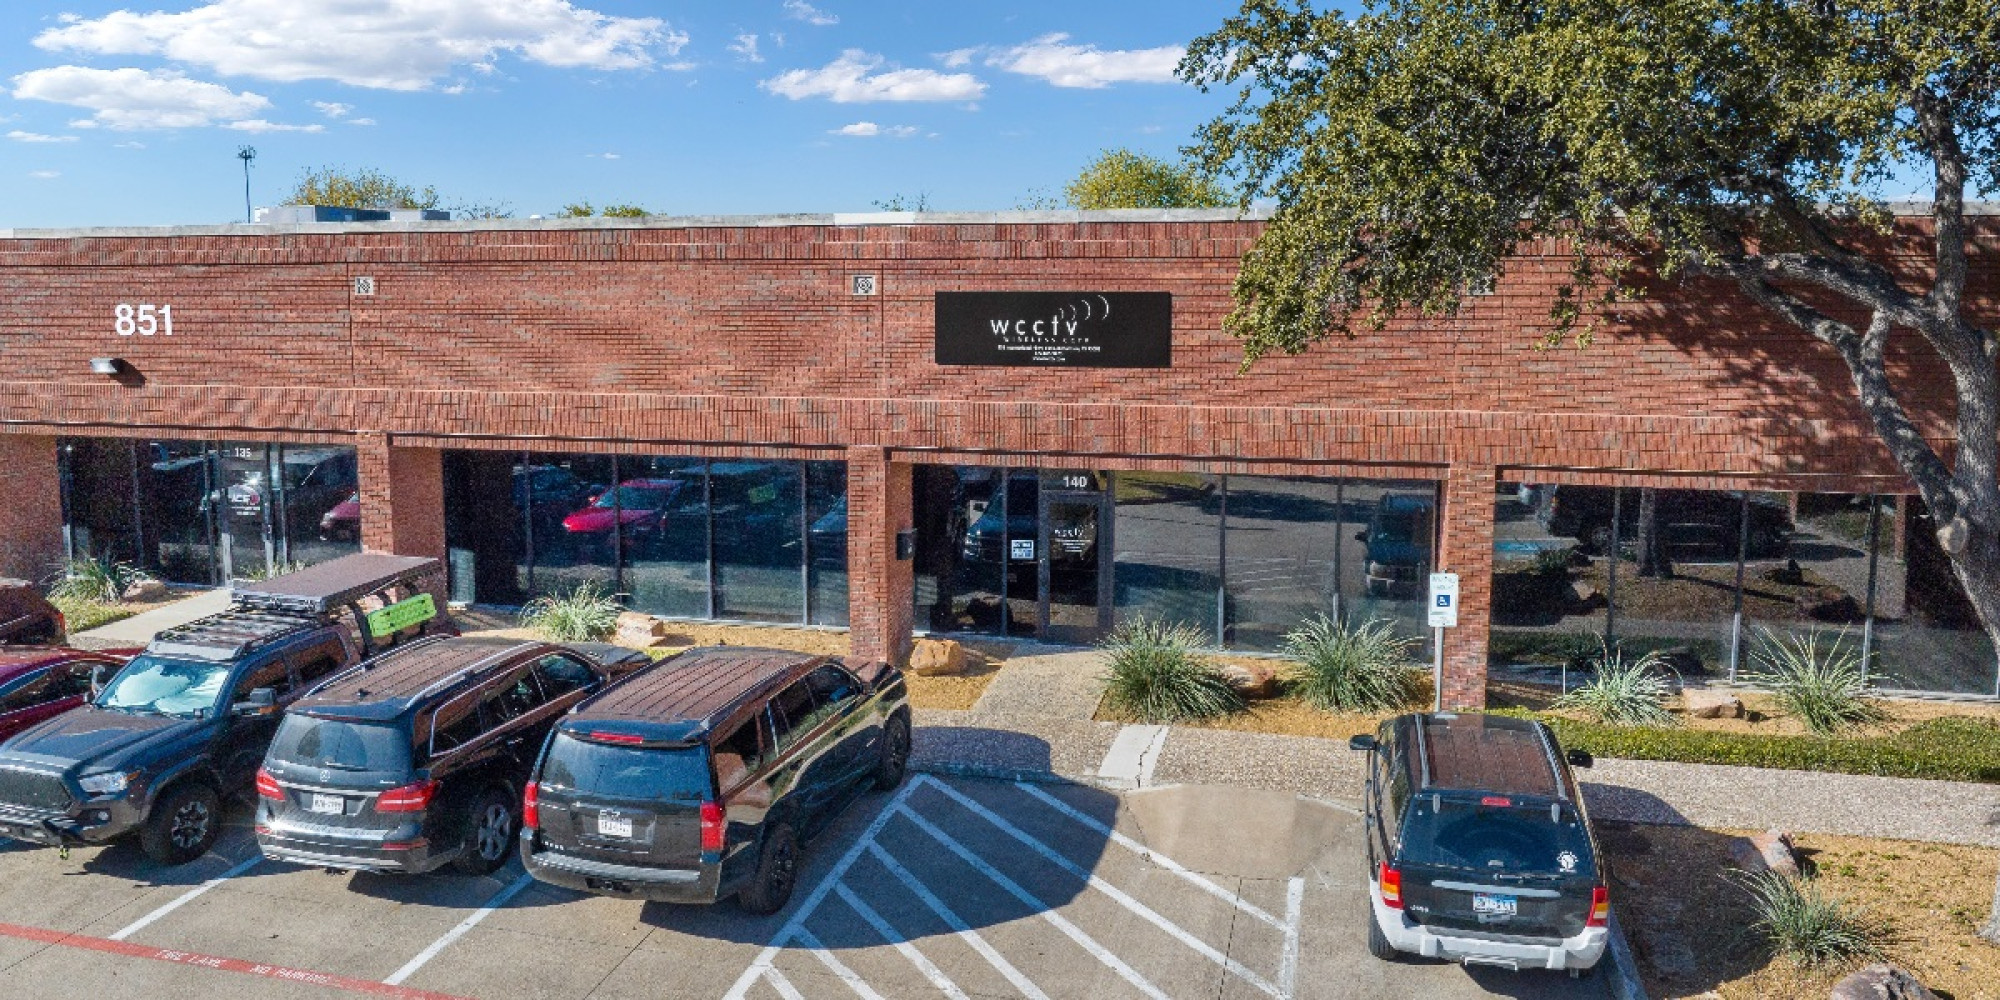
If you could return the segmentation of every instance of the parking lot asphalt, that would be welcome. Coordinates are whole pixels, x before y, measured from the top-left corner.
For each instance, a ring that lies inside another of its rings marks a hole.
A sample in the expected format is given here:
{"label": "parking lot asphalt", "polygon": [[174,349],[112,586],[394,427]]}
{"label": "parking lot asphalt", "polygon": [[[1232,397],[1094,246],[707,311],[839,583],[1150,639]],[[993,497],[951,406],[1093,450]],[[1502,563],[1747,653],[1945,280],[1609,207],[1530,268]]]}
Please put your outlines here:
{"label": "parking lot asphalt", "polygon": [[41,998],[171,997],[640,998],[1089,998],[1604,997],[1600,979],[1372,959],[1366,953],[1358,818],[1339,805],[1278,792],[1219,786],[1177,786],[1118,793],[1083,785],[1020,783],[915,775],[895,794],[867,794],[810,844],[793,904],[772,918],[749,917],[733,906],[679,907],[585,896],[532,882],[513,864],[491,877],[342,875],[259,860],[241,810],[214,854],[179,869],[160,869],[129,844],[76,851],[66,861],[50,849],[0,845],[0,993]]}

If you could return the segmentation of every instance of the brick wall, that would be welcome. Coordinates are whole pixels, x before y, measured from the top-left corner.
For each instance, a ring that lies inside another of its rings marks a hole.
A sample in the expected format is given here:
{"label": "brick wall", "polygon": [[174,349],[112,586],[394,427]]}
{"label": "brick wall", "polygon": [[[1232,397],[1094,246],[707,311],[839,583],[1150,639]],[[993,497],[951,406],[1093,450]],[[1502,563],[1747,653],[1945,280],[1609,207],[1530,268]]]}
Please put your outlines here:
{"label": "brick wall", "polygon": [[0,496],[6,499],[0,506],[0,576],[38,581],[46,578],[62,555],[62,520],[55,437],[42,435],[0,434]]}

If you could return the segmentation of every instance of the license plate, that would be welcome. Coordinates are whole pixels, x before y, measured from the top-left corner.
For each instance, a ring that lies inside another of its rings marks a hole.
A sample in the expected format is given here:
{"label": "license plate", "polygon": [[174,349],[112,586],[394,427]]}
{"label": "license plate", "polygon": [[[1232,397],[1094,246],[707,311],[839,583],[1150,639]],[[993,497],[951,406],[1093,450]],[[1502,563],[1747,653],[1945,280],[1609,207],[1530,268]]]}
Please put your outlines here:
{"label": "license plate", "polygon": [[1473,910],[1475,914],[1487,916],[1508,917],[1516,915],[1518,907],[1518,898],[1512,895],[1478,893],[1473,895]]}
{"label": "license plate", "polygon": [[345,800],[342,796],[319,793],[311,793],[307,805],[309,811],[317,814],[338,815],[345,814]]}
{"label": "license plate", "polygon": [[633,837],[633,820],[628,817],[604,814],[600,814],[597,821],[599,835],[608,837],[629,838]]}

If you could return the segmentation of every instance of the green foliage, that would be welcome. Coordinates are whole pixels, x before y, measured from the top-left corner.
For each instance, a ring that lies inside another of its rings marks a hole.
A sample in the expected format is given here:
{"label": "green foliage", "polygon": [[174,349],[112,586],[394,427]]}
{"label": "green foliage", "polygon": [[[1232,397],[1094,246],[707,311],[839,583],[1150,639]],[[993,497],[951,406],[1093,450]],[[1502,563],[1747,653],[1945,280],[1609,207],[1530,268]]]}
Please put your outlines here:
{"label": "green foliage", "polygon": [[926,212],[931,210],[927,192],[919,192],[913,197],[907,197],[899,192],[892,195],[887,199],[871,200],[870,204],[881,211],[894,212]]}
{"label": "green foliage", "polygon": [[605,206],[600,210],[588,201],[565,204],[553,217],[558,218],[587,218],[593,215],[610,218],[639,218],[650,214],[642,207],[634,204],[616,203]]}
{"label": "green foliage", "polygon": [[1848,643],[1844,629],[1828,641],[1817,627],[1805,633],[1779,634],[1760,626],[1752,660],[1761,669],[1744,674],[1744,680],[1769,687],[1780,706],[1818,735],[1829,736],[1851,727],[1879,723],[1887,716],[1865,697],[1868,685],[1864,662],[1857,646]]}
{"label": "green foliage", "polygon": [[585,582],[567,593],[536,598],[523,609],[520,619],[522,626],[538,630],[554,641],[595,641],[604,639],[615,630],[618,616],[624,609],[614,596],[594,582]]}
{"label": "green foliage", "polygon": [[1877,736],[1831,738],[1802,735],[1765,735],[1697,729],[1615,726],[1517,710],[1497,710],[1495,714],[1540,718],[1555,730],[1563,747],[1581,749],[1602,757],[1731,765],[1791,770],[2000,783],[2000,726],[1987,719],[1947,717],[1926,720],[1897,733]]}
{"label": "green foliage", "polygon": [[49,582],[48,593],[52,600],[57,598],[115,604],[121,601],[126,590],[136,583],[152,579],[151,575],[126,562],[117,560],[107,554],[99,556],[87,556],[68,559],[58,563]]}
{"label": "green foliage", "polygon": [[588,218],[596,214],[596,209],[589,201],[566,204],[555,214],[554,218]]}
{"label": "green foliage", "polygon": [[67,629],[72,635],[131,617],[138,612],[132,606],[67,596],[52,596],[49,602],[63,614]]}
{"label": "green foliage", "polygon": [[1540,549],[1535,554],[1532,565],[1532,572],[1539,576],[1556,577],[1567,577],[1573,560],[1575,548],[1565,547]]}
{"label": "green foliage", "polygon": [[1789,959],[1796,966],[1810,968],[1880,955],[1878,939],[1883,932],[1878,926],[1840,899],[1821,890],[1814,879],[1795,879],[1770,870],[1752,874],[1732,870],[1729,878],[1749,895],[1756,918],[1752,926],[1765,937],[1775,954]]}
{"label": "green foliage", "polygon": [[1172,723],[1209,719],[1239,711],[1245,706],[1242,698],[1228,685],[1211,660],[1197,652],[1209,644],[1204,632],[1186,624],[1139,619],[1119,625],[1102,644],[1109,656],[1109,671],[1102,677],[1105,705],[1113,711],[1147,723]]}
{"label": "green foliage", "polygon": [[418,188],[395,179],[375,168],[350,169],[324,165],[316,170],[306,170],[283,200],[284,204],[316,205],[374,209],[438,209],[442,202],[435,187]]}
{"label": "green foliage", "polygon": [[254,582],[268,580],[305,569],[309,565],[302,561],[270,561],[246,574],[239,576],[238,579]]}
{"label": "green foliage", "polygon": [[1603,648],[1599,654],[1592,679],[1556,699],[1552,708],[1582,711],[1597,722],[1622,726],[1671,726],[1677,721],[1662,703],[1671,692],[1666,676],[1670,669],[1657,651],[1647,652],[1628,662],[1622,650]]}
{"label": "green foliage", "polygon": [[601,213],[603,217],[612,218],[641,218],[649,214],[645,208],[634,204],[617,203],[608,205],[603,208]]}
{"label": "green foliage", "polygon": [[1067,204],[1079,209],[1224,207],[1234,202],[1212,176],[1191,164],[1169,162],[1160,158],[1122,148],[1104,151],[1063,188]]}
{"label": "green foliage", "polygon": [[1320,614],[1285,636],[1284,652],[1300,662],[1289,689],[1314,707],[1327,711],[1389,712],[1413,702],[1423,673],[1410,665],[1417,639],[1395,636],[1392,622],[1376,619],[1352,629]]}

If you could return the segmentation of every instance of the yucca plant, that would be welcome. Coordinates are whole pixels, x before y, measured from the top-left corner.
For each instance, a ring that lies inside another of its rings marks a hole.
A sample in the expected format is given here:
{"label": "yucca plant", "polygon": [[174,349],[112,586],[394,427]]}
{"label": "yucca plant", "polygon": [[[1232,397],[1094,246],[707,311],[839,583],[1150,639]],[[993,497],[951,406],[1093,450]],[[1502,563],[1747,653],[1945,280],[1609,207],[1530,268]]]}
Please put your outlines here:
{"label": "yucca plant", "polygon": [[520,619],[522,626],[538,630],[554,641],[597,641],[609,636],[616,628],[618,616],[624,609],[610,592],[594,582],[586,582],[567,592],[536,598],[524,607]]}
{"label": "yucca plant", "polygon": [[1211,719],[1242,710],[1245,701],[1228,683],[1211,660],[1198,652],[1209,644],[1205,633],[1190,624],[1138,619],[1117,626],[1102,644],[1109,657],[1108,671],[1102,678],[1105,704],[1113,711],[1148,723],[1172,723]]}
{"label": "yucca plant", "polygon": [[1663,705],[1671,689],[1666,675],[1672,671],[1658,651],[1650,651],[1629,662],[1621,650],[1601,646],[1592,679],[1557,698],[1551,705],[1555,709],[1580,711],[1595,721],[1612,725],[1665,726],[1674,724],[1675,718]]}
{"label": "yucca plant", "polygon": [[1849,728],[1881,722],[1888,716],[1865,697],[1868,685],[1865,665],[1858,647],[1849,643],[1844,629],[1828,639],[1818,627],[1804,633],[1777,633],[1761,627],[1752,660],[1760,669],[1745,675],[1747,681],[1769,687],[1778,704],[1818,736],[1833,736]]}
{"label": "yucca plant", "polygon": [[1838,897],[1823,892],[1812,878],[1793,878],[1770,870],[1751,874],[1732,869],[1730,879],[1749,894],[1756,917],[1751,926],[1765,937],[1774,952],[1803,968],[1879,956],[1882,927]]}
{"label": "yucca plant", "polygon": [[105,554],[100,556],[81,556],[60,561],[49,583],[49,597],[112,604],[120,602],[126,590],[136,583],[152,579],[150,575],[134,566]]}
{"label": "yucca plant", "polygon": [[302,561],[271,561],[238,578],[250,582],[264,581],[306,569],[308,564]]}
{"label": "yucca plant", "polygon": [[1417,639],[1397,636],[1391,621],[1375,619],[1353,629],[1322,614],[1300,625],[1286,636],[1283,651],[1300,662],[1290,689],[1313,707],[1328,711],[1381,712],[1400,708],[1413,701],[1422,673],[1410,666]]}

